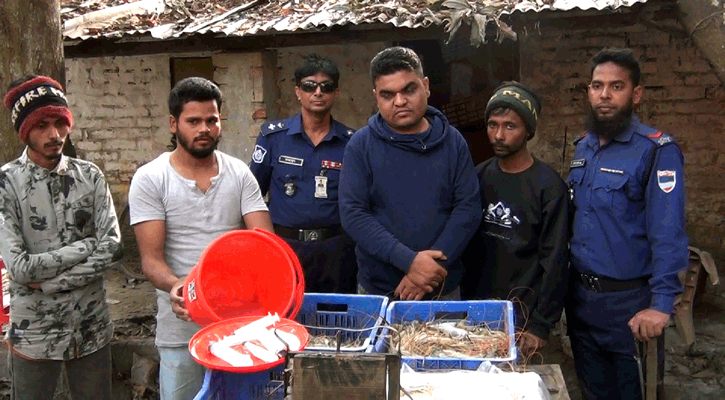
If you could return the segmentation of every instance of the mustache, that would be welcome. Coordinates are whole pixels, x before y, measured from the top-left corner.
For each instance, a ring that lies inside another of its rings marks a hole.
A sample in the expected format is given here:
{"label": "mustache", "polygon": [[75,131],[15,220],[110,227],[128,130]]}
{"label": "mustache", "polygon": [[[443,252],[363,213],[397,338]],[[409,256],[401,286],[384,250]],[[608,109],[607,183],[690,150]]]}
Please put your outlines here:
{"label": "mustache", "polygon": [[207,134],[201,134],[201,135],[194,137],[194,139],[192,140],[196,141],[200,140],[205,139],[213,141],[217,141],[211,135]]}

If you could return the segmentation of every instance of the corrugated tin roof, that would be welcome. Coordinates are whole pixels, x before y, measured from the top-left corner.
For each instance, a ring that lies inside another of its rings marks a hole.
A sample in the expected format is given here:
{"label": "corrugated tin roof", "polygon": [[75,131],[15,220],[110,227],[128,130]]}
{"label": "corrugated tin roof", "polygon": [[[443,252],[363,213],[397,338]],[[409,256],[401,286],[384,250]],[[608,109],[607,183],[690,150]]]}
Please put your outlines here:
{"label": "corrugated tin roof", "polygon": [[564,11],[575,9],[615,9],[646,2],[646,0],[449,0],[391,0],[387,1],[365,0],[142,0],[61,0],[61,14],[64,25],[63,35],[66,39],[117,38],[148,36],[159,39],[178,38],[207,33],[237,37],[270,33],[290,33],[300,31],[324,31],[335,25],[391,24],[396,27],[421,28],[433,25],[444,25],[450,28],[461,21],[470,22],[478,19],[484,23],[494,23],[504,31],[509,27],[499,25],[498,16],[515,12]]}

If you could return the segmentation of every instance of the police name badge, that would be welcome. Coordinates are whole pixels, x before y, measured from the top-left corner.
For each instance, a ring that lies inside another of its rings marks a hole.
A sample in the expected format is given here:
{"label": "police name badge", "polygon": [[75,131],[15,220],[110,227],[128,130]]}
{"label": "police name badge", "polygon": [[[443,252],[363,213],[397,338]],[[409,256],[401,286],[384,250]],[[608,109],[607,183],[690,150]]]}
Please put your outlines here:
{"label": "police name badge", "polygon": [[657,182],[660,189],[665,193],[669,193],[675,188],[676,184],[676,171],[664,170],[657,170]]}
{"label": "police name badge", "polygon": [[327,182],[328,178],[325,176],[315,176],[315,198],[326,198],[328,197],[327,192]]}
{"label": "police name badge", "polygon": [[304,163],[304,160],[300,158],[292,157],[293,156],[280,155],[278,159],[278,163],[285,164],[302,167]]}

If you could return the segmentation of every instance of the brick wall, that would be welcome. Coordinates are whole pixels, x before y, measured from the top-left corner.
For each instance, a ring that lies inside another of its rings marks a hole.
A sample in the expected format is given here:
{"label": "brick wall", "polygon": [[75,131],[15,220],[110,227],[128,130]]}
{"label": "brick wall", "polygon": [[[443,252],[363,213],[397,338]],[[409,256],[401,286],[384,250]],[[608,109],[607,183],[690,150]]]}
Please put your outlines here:
{"label": "brick wall", "polygon": [[169,142],[167,105],[166,101],[170,87],[169,57],[165,56],[154,56],[66,59],[67,96],[74,114],[75,126],[71,137],[81,158],[94,162],[106,175],[118,210],[126,204],[128,184],[139,165],[154,158],[163,151]]}
{"label": "brick wall", "polygon": [[[725,254],[725,140],[725,91],[707,61],[679,27],[674,14],[669,14],[673,16],[646,25],[634,24],[602,27],[605,17],[599,23],[583,24],[581,28],[563,28],[541,21],[536,29],[528,29],[529,36],[521,36],[521,79],[534,87],[541,96],[544,105],[537,136],[530,145],[535,154],[552,165],[565,176],[574,150],[572,143],[583,131],[584,112],[587,106],[586,85],[590,76],[588,60],[605,46],[629,46],[634,50],[641,63],[645,88],[639,115],[645,121],[673,135],[684,152],[687,195],[687,228],[691,244],[719,254]],[[676,29],[659,29],[654,26],[674,27]]]}

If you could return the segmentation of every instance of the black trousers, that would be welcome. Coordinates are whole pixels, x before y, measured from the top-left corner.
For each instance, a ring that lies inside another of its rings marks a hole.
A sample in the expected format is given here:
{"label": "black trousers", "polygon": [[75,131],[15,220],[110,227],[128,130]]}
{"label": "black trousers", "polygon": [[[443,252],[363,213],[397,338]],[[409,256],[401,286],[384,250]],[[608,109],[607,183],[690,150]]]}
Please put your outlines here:
{"label": "black trousers", "polygon": [[357,289],[357,261],[355,253],[355,244],[348,234],[343,234],[318,242],[306,242],[285,238],[286,242],[291,246],[297,255],[303,268],[305,277],[305,292],[320,293],[334,293],[355,294]]}
{"label": "black trousers", "polygon": [[[585,288],[579,281],[572,280],[566,308],[568,329],[573,351],[576,371],[583,397],[587,400],[606,400],[613,399],[642,400],[637,359],[636,342],[627,323],[639,311],[649,307],[651,296],[649,287],[613,292],[595,292]],[[664,334],[657,339],[658,351],[658,373],[661,380],[664,370]],[[640,363],[646,364],[643,358]]]}
{"label": "black trousers", "polygon": [[112,378],[111,351],[110,344],[89,355],[76,359],[66,361],[46,360],[28,360],[10,351],[8,355],[10,373],[12,384],[12,400],[52,400],[64,364],[72,400],[110,400],[112,391]]}

